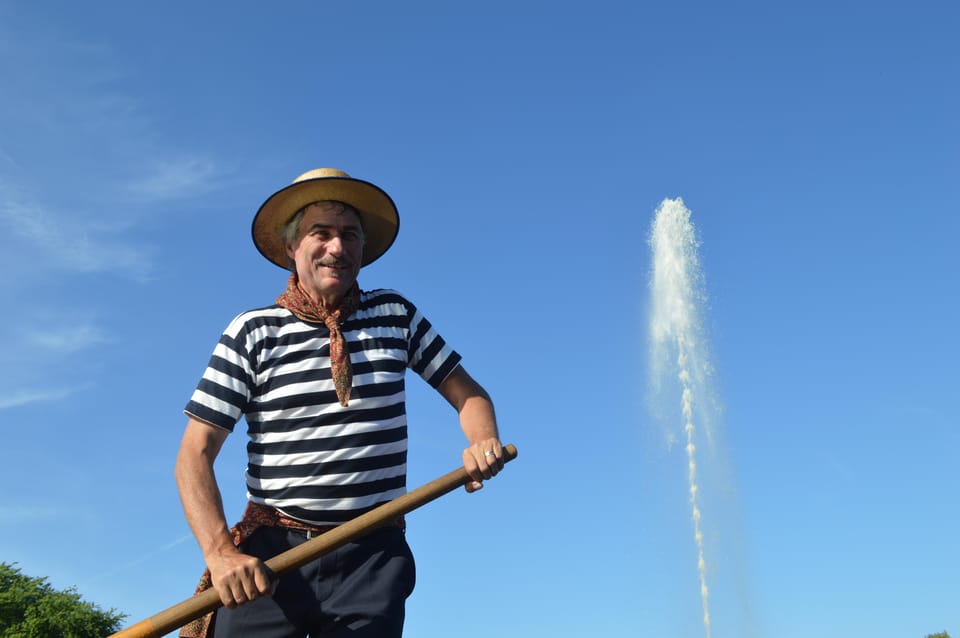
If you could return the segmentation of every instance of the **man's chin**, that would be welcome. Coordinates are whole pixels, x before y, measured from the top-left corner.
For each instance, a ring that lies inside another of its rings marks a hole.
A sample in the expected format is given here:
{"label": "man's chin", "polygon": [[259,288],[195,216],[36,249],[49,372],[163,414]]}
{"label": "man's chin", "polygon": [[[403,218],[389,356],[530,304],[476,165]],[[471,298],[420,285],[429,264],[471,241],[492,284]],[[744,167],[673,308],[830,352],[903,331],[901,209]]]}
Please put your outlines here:
{"label": "man's chin", "polygon": [[341,294],[347,291],[354,283],[355,279],[347,277],[325,276],[320,279],[321,289]]}

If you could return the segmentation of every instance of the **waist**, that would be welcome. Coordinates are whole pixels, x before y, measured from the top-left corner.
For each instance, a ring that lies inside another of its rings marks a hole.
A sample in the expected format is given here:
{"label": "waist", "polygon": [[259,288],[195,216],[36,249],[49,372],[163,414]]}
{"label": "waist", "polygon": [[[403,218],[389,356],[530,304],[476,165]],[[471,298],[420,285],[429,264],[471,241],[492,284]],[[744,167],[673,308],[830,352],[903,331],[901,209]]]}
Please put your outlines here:
{"label": "waist", "polygon": [[[339,527],[339,524],[317,525],[293,518],[273,507],[249,501],[243,516],[243,522],[257,526],[265,526],[281,528],[303,534],[309,539],[315,537]],[[393,527],[406,530],[405,519],[402,515],[385,523],[379,527]]]}

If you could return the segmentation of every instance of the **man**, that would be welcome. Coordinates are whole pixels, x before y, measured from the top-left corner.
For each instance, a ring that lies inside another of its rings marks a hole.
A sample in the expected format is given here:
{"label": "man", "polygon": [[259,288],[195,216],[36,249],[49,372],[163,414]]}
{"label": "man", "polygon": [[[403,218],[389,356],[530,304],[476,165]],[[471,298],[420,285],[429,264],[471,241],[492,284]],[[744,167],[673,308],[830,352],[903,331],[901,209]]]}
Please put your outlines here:
{"label": "man", "polygon": [[[405,369],[413,369],[455,408],[469,444],[462,455],[471,493],[503,468],[503,454],[491,399],[460,365],[460,359],[410,301],[393,290],[360,291],[357,281],[359,270],[385,253],[397,235],[400,220],[392,199],[378,187],[334,169],[318,169],[304,174],[266,200],[253,220],[253,243],[268,260],[293,272],[275,305],[241,314],[228,325],[185,412],[189,416],[174,471],[185,512],[208,567],[207,582],[216,588],[225,607],[216,612],[215,636],[273,637],[338,636],[401,636],[405,601],[414,586],[415,570],[400,520],[273,582],[263,561],[405,492],[406,464]],[[220,448],[242,415],[248,423],[247,512],[235,529],[228,529],[213,466]],[[208,621],[184,631],[188,635],[208,635]]]}

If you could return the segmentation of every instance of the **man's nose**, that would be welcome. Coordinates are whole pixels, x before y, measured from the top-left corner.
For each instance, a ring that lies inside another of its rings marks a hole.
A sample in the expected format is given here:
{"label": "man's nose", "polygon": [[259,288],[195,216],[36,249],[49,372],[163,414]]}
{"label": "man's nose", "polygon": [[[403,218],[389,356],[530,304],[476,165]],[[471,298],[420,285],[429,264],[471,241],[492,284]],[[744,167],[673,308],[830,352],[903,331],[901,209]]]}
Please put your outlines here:
{"label": "man's nose", "polygon": [[338,234],[334,234],[326,243],[326,251],[335,255],[341,255],[344,251],[344,243],[342,237]]}

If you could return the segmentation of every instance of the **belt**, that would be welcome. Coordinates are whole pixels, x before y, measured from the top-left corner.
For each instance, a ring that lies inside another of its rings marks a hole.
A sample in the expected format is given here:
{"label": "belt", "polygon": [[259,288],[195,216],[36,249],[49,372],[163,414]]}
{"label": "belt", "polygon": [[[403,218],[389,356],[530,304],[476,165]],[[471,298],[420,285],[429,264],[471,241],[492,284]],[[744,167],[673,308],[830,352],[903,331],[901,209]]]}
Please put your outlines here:
{"label": "belt", "polygon": [[312,539],[336,528],[336,526],[321,526],[311,527],[310,529],[290,527],[282,525],[277,526],[287,532],[292,532],[304,536],[308,539]]}
{"label": "belt", "polygon": [[[296,533],[304,536],[309,540],[317,537],[338,527],[337,525],[323,526],[297,527],[288,526],[281,523],[276,526],[286,531]],[[388,522],[377,529],[390,528],[396,528],[404,531],[406,526],[403,517]]]}
{"label": "belt", "polygon": [[[262,526],[278,527],[290,531],[305,535],[308,540],[335,529],[339,525],[317,525],[291,518],[275,508],[257,503],[250,502],[244,515],[244,519]],[[400,516],[395,519],[384,524],[383,527],[395,527],[405,531],[405,517]]]}

